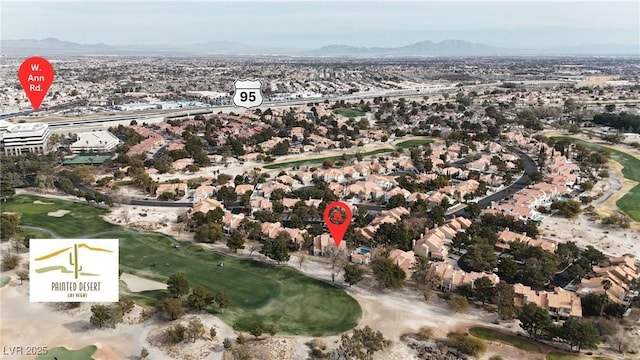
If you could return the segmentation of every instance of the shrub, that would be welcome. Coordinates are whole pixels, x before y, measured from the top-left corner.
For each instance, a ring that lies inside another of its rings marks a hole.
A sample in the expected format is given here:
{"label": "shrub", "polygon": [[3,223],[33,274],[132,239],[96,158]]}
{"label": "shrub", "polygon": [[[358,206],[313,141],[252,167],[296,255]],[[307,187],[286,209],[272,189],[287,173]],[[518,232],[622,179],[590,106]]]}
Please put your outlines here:
{"label": "shrub", "polygon": [[165,332],[165,338],[168,343],[176,344],[184,340],[185,338],[186,329],[183,325],[179,324],[177,324],[170,328]]}
{"label": "shrub", "polygon": [[421,327],[418,331],[417,336],[419,340],[424,341],[431,339],[433,337],[434,333],[433,329],[429,327]]}
{"label": "shrub", "polygon": [[19,255],[13,254],[7,254],[2,257],[2,270],[12,270],[16,268],[20,263],[21,259]]}
{"label": "shrub", "polygon": [[466,334],[452,332],[447,335],[448,340],[448,345],[468,355],[476,357],[486,352],[486,345],[482,340],[471,337]]}
{"label": "shrub", "polygon": [[465,311],[469,308],[469,304],[468,300],[464,297],[458,295],[454,295],[451,299],[449,303],[450,306],[453,311],[457,313],[458,312]]}

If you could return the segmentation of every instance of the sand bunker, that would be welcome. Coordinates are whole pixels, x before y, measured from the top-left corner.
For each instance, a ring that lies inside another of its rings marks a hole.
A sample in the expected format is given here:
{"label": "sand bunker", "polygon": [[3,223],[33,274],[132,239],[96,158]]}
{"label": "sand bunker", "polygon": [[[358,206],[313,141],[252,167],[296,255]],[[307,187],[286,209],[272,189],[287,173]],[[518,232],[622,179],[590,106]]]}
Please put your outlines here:
{"label": "sand bunker", "polygon": [[167,284],[143,278],[132,274],[126,273],[122,273],[119,279],[126,283],[128,289],[133,292],[138,292],[150,290],[163,290],[167,288]]}
{"label": "sand bunker", "polygon": [[45,202],[43,202],[39,200],[37,200],[32,203],[36,204],[47,205],[51,205],[55,203]]}
{"label": "sand bunker", "polygon": [[70,211],[62,209],[52,212],[48,212],[47,215],[53,217],[62,217],[68,213],[70,212]]}

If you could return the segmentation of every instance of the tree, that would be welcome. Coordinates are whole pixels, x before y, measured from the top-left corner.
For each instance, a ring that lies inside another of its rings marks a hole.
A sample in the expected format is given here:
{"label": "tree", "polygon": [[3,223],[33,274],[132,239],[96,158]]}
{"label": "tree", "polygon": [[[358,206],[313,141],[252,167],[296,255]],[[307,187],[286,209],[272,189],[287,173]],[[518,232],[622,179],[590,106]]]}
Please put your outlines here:
{"label": "tree", "polygon": [[217,334],[217,332],[216,328],[212,326],[209,331],[209,334],[212,340],[216,338]]}
{"label": "tree", "polygon": [[405,272],[397,265],[393,261],[387,257],[380,257],[372,262],[372,266],[374,275],[378,281],[383,287],[388,288],[396,289],[402,287],[406,276]]}
{"label": "tree", "polygon": [[581,202],[574,200],[554,200],[551,205],[551,209],[557,210],[559,215],[569,218],[573,218],[578,215],[581,211]]}
{"label": "tree", "polygon": [[252,335],[257,339],[261,334],[262,336],[263,330],[262,325],[258,323],[255,323],[251,328],[249,332]]}
{"label": "tree", "polygon": [[275,324],[271,324],[266,330],[269,334],[269,335],[273,337],[277,332],[277,326]]}
{"label": "tree", "polygon": [[387,204],[387,209],[390,209],[398,207],[405,206],[406,204],[405,198],[403,194],[398,194],[393,196],[392,196],[388,199]]}
{"label": "tree", "polygon": [[15,190],[12,185],[8,182],[4,181],[0,181],[0,200],[5,201],[9,198],[15,195]]}
{"label": "tree", "polygon": [[188,280],[184,275],[178,274],[174,274],[169,277],[167,284],[167,289],[172,296],[176,298],[188,294],[189,290],[189,284]]}
{"label": "tree", "polygon": [[214,300],[223,313],[224,313],[224,309],[228,307],[230,305],[231,301],[231,297],[228,293],[224,292],[221,291],[216,294]]}
{"label": "tree", "polygon": [[245,247],[244,245],[245,241],[244,237],[242,235],[239,231],[234,231],[231,235],[229,239],[227,241],[227,246],[235,253],[236,253],[238,249],[244,249]]}
{"label": "tree", "polygon": [[513,301],[515,294],[513,286],[503,281],[501,281],[495,286],[495,290],[493,296],[492,301],[497,307],[498,312],[499,316],[503,319],[509,319],[515,316],[517,309],[515,306]]}
{"label": "tree", "polygon": [[495,291],[494,286],[492,282],[489,278],[485,276],[474,281],[473,286],[473,297],[478,300],[482,302],[482,305],[484,305],[492,299]]}
{"label": "tree", "polygon": [[158,307],[158,309],[164,317],[171,320],[175,320],[179,318],[185,314],[182,304],[180,300],[175,298],[165,298]]}
{"label": "tree", "polygon": [[286,243],[284,239],[279,237],[274,240],[272,239],[268,239],[263,246],[260,252],[266,256],[274,260],[279,264],[281,262],[285,262],[289,261],[290,257],[289,251]]}
{"label": "tree", "polygon": [[344,273],[344,281],[349,284],[349,286],[356,284],[363,279],[364,273],[362,269],[356,264],[348,264],[343,267]]}
{"label": "tree", "polygon": [[115,305],[116,309],[119,314],[119,317],[123,317],[126,314],[130,313],[133,309],[135,304],[131,298],[127,296],[123,296]]}
{"label": "tree", "polygon": [[594,325],[590,322],[574,319],[576,318],[571,318],[564,322],[561,328],[560,335],[563,339],[569,343],[570,349],[572,352],[575,345],[577,348],[578,352],[583,348],[588,348],[592,349],[597,347],[600,342],[600,334]]}
{"label": "tree", "polygon": [[464,297],[459,295],[455,295],[449,300],[449,304],[452,310],[457,313],[466,311],[469,307],[470,306],[468,300]]}
{"label": "tree", "polygon": [[390,341],[384,338],[384,337],[380,331],[374,331],[368,326],[363,327],[365,328],[353,330],[351,335],[345,333],[341,337],[340,346],[335,350],[329,354],[328,358],[335,359],[366,360],[371,360],[376,352],[381,351],[388,347],[390,345]]}
{"label": "tree", "polygon": [[186,333],[187,337],[191,338],[193,343],[194,342],[200,337],[203,336],[205,332],[205,328],[204,325],[200,319],[196,318],[190,320],[186,328]]}
{"label": "tree", "polygon": [[10,239],[20,232],[19,224],[21,218],[20,214],[6,213],[2,213],[0,216],[0,229],[3,229],[0,232],[0,240],[6,240]]}
{"label": "tree", "polygon": [[213,302],[214,298],[213,294],[211,294],[208,290],[201,286],[197,286],[193,288],[191,294],[188,296],[187,301],[188,306],[194,309],[199,310],[205,309],[209,305]]}
{"label": "tree", "polygon": [[111,322],[111,312],[109,306],[103,305],[91,305],[91,312],[92,314],[89,321],[93,325],[101,328]]}
{"label": "tree", "polygon": [[224,238],[224,233],[221,225],[217,223],[210,222],[200,225],[196,230],[194,236],[194,240],[199,242],[214,243],[220,241]]}
{"label": "tree", "polygon": [[526,331],[527,331],[532,338],[537,338],[544,334],[552,325],[552,320],[550,315],[547,310],[538,306],[534,303],[527,303],[522,309],[518,317],[521,323],[521,327]]}
{"label": "tree", "polygon": [[339,265],[347,260],[348,255],[344,249],[336,247],[335,245],[330,245],[325,247],[323,251],[323,256],[327,257],[331,260],[332,266],[332,270],[335,270],[336,265]]}
{"label": "tree", "polygon": [[468,251],[464,259],[464,263],[475,270],[480,271],[490,271],[496,267],[497,262],[497,258],[492,245],[485,242],[481,242],[473,245],[469,246]]}
{"label": "tree", "polygon": [[149,352],[147,348],[145,347],[144,346],[141,350],[140,354],[140,358],[144,360],[145,358],[146,360],[149,355]]}

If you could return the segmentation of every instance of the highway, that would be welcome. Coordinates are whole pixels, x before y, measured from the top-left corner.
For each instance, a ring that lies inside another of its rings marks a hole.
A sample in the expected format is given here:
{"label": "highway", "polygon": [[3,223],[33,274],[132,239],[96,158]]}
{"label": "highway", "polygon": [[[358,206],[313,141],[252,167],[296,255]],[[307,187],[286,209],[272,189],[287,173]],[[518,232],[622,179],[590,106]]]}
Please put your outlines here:
{"label": "highway", "polygon": [[[235,106],[223,105],[213,105],[204,107],[196,107],[178,110],[174,109],[160,110],[152,112],[138,113],[128,113],[121,115],[96,116],[89,118],[71,118],[59,121],[46,121],[46,116],[41,117],[42,121],[48,123],[51,131],[62,132],[98,127],[108,127],[135,120],[139,123],[145,122],[150,123],[163,121],[168,118],[225,112],[245,112],[244,108]],[[278,101],[264,102],[259,108],[263,110],[270,108],[278,108],[305,105],[309,103],[320,103],[326,100],[332,101],[351,100],[371,100],[377,97],[391,98],[423,96],[461,91],[477,91],[497,87],[498,83],[471,85],[459,87],[423,88],[369,92],[329,97],[310,98]],[[0,114],[0,119],[9,120],[31,115],[34,111],[24,110],[16,113],[6,114]],[[64,105],[58,105],[51,108],[57,108]]]}

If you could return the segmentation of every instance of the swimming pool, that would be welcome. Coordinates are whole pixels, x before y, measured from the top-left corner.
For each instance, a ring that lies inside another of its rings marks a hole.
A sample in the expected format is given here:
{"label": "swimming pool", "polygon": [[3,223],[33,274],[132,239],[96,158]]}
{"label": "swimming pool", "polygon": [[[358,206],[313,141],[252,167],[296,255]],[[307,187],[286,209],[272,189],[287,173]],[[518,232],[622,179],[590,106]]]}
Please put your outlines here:
{"label": "swimming pool", "polygon": [[362,254],[360,255],[365,255],[369,253],[370,253],[370,249],[360,247],[356,249],[357,253]]}

